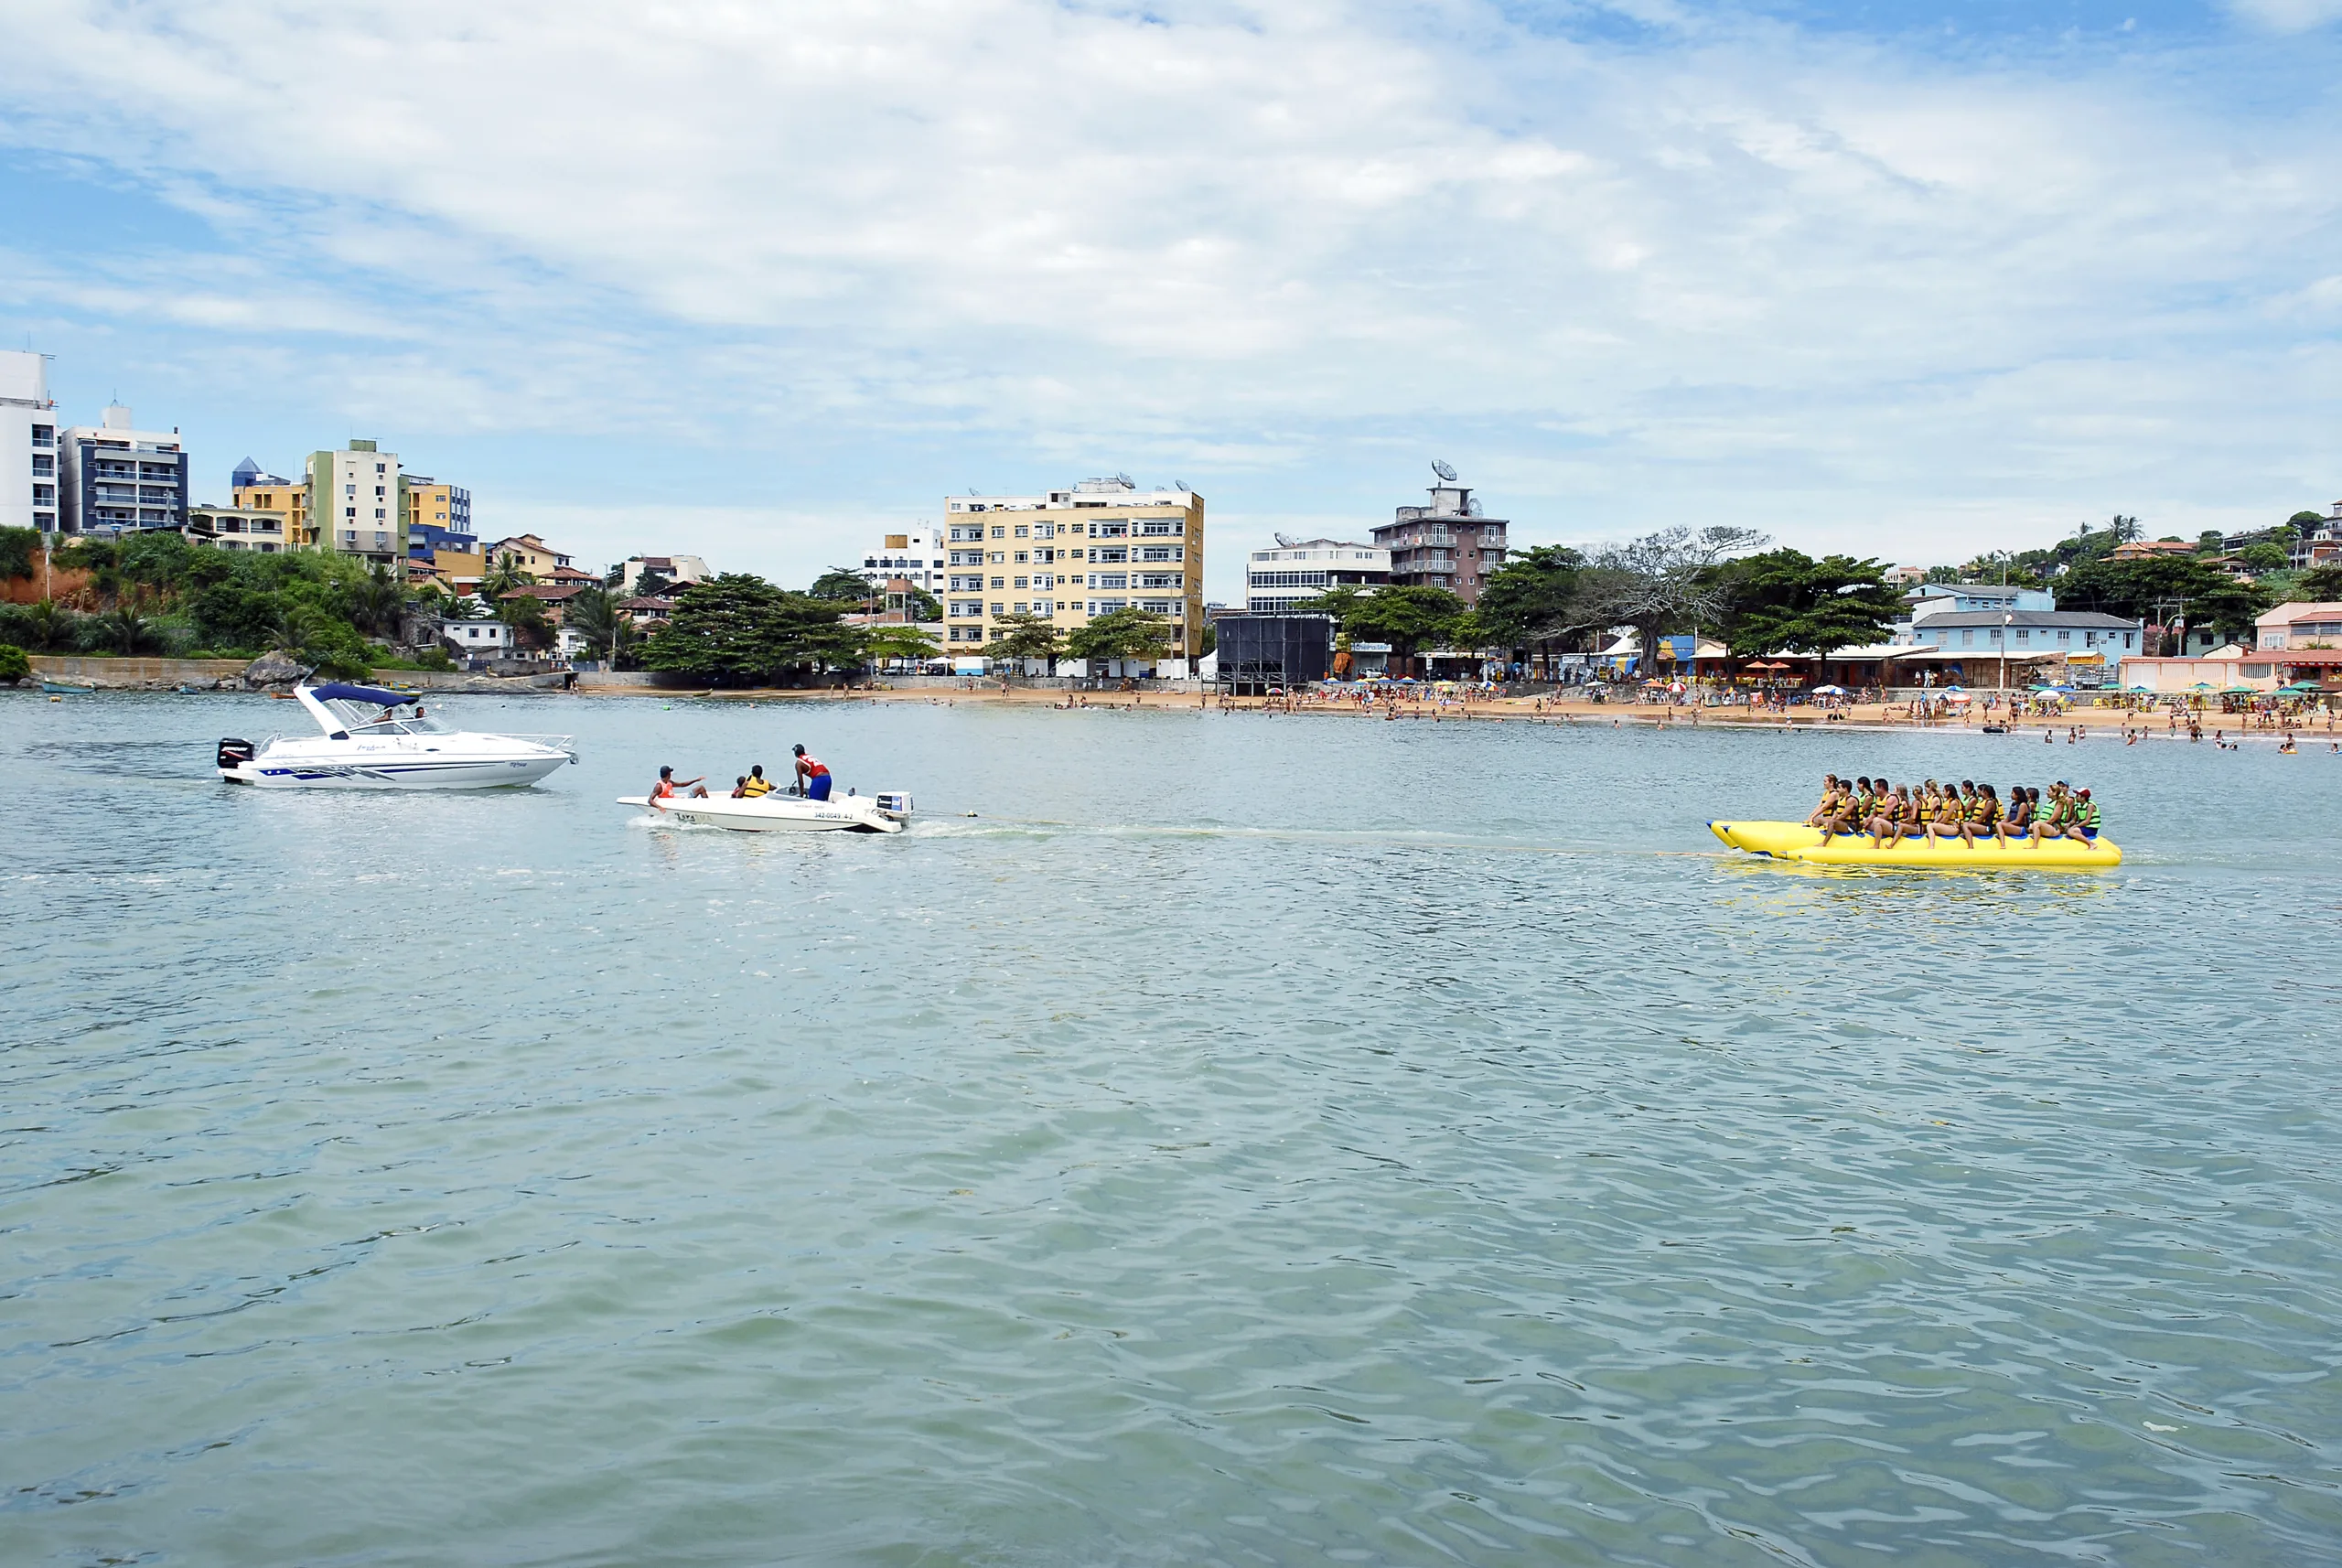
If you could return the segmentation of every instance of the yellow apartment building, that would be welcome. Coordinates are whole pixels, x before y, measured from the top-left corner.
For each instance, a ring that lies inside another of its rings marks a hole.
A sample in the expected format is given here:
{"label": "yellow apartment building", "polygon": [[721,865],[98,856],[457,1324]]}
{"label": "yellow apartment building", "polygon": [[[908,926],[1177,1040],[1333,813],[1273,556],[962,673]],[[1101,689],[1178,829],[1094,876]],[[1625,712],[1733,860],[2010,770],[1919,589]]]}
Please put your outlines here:
{"label": "yellow apartment building", "polygon": [[1127,607],[1142,607],[1172,622],[1172,656],[1197,658],[1203,631],[1204,499],[1183,486],[1142,492],[1127,476],[1084,479],[1069,489],[1022,496],[946,497],[945,653],[963,660],[978,656],[1008,614],[1039,615],[1069,632],[1099,615]]}
{"label": "yellow apartment building", "polygon": [[306,481],[292,482],[263,474],[253,476],[253,482],[238,484],[232,489],[232,508],[241,512],[271,512],[281,518],[282,538],[287,549],[313,547],[317,542],[311,518],[308,489]]}

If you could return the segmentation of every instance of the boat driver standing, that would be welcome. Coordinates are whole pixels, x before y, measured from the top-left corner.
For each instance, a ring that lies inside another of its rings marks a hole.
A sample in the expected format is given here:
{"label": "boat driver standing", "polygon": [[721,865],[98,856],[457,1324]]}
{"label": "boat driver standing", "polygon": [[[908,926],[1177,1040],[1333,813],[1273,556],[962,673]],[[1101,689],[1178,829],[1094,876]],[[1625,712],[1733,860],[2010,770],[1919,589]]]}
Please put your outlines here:
{"label": "boat driver standing", "polygon": [[832,778],[830,768],[817,758],[808,754],[802,743],[793,747],[796,778],[803,796],[811,800],[827,800],[831,796]]}

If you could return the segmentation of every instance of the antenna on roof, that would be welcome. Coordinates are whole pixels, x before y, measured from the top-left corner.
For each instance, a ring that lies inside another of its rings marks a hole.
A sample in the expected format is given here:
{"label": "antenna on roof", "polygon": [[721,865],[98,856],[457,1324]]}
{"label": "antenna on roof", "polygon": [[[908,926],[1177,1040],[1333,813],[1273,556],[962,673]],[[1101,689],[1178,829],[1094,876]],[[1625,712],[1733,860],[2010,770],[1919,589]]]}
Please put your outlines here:
{"label": "antenna on roof", "polygon": [[1450,465],[1441,460],[1433,460],[1432,467],[1436,476],[1445,482],[1453,483],[1456,478],[1456,472]]}

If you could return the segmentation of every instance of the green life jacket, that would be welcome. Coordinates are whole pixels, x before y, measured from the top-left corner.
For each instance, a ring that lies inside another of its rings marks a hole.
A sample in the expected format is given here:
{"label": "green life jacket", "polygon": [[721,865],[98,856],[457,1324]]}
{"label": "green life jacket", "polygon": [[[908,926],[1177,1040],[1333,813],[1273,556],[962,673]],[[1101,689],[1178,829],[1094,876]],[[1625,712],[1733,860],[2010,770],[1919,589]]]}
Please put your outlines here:
{"label": "green life jacket", "polygon": [[2095,832],[2100,828],[2100,813],[2097,803],[2093,800],[2082,804],[2075,817],[2076,825],[2091,832]]}

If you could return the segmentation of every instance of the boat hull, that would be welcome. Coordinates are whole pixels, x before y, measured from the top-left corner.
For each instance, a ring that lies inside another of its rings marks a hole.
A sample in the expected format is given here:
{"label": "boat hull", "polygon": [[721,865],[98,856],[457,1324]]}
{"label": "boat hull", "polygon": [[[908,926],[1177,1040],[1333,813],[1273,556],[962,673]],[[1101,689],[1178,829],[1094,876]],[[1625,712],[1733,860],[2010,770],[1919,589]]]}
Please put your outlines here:
{"label": "boat hull", "polygon": [[2109,839],[2101,837],[2092,845],[2062,839],[2040,843],[2013,840],[2005,848],[1993,839],[1982,837],[1973,848],[1956,840],[1935,842],[1907,839],[1881,847],[1867,834],[1830,836],[1804,824],[1780,822],[1710,822],[1711,831],[1726,845],[1765,857],[1811,864],[1937,869],[1985,868],[2100,869],[2121,865],[2122,852]]}
{"label": "boat hull", "polygon": [[246,762],[218,769],[222,781],[270,789],[306,788],[405,790],[437,790],[524,787],[537,783],[573,758],[564,754],[472,756],[395,753],[364,757],[306,757],[272,751]]}
{"label": "boat hull", "polygon": [[897,833],[905,830],[904,819],[879,807],[877,797],[849,797],[816,802],[793,796],[769,795],[756,799],[736,799],[727,796],[701,799],[678,797],[654,800],[647,797],[618,797],[619,804],[645,809],[679,821],[738,832],[850,832]]}

